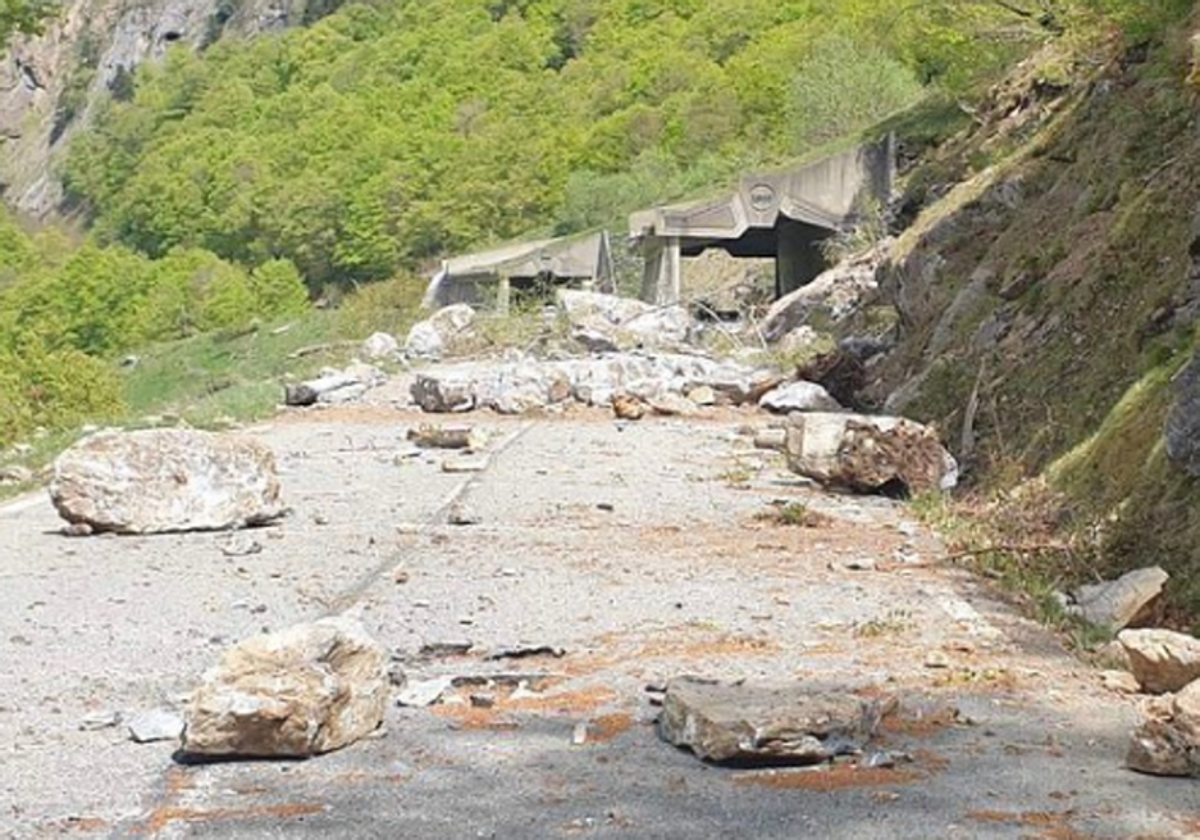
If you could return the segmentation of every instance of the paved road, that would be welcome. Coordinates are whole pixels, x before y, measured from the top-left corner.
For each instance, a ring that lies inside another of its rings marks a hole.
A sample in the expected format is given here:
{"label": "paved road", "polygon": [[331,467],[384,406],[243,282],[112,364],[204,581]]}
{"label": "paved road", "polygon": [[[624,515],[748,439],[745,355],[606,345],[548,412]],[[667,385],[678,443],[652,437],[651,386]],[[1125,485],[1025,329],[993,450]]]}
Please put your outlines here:
{"label": "paved road", "polygon": [[[65,538],[49,505],[36,497],[0,509],[0,835],[16,837],[673,838],[1200,837],[1200,792],[1195,783],[1138,777],[1120,766],[1133,709],[1038,628],[1015,616],[962,571],[936,565],[940,546],[890,501],[827,495],[799,481],[736,434],[740,424],[767,422],[755,413],[618,425],[597,412],[527,422],[477,418],[492,434],[489,466],[480,474],[445,474],[439,454],[397,460],[407,428],[421,418],[381,407],[289,415],[254,432],[278,452],[292,515],[279,526],[249,532],[262,551],[231,557],[230,535]],[[223,646],[248,635],[342,610],[360,616],[383,643],[403,655],[435,642],[470,641],[478,652],[525,644],[562,647],[567,655],[489,662],[477,653],[406,662],[409,680],[444,675],[493,679],[493,686],[464,686],[432,709],[391,709],[385,735],[308,762],[180,765],[169,744],[133,745],[122,727],[80,730],[87,715],[176,705]],[[752,771],[709,767],[656,739],[649,686],[680,674],[896,693],[903,705],[885,735],[889,747],[911,753],[916,761],[894,770]],[[755,519],[774,500],[801,501],[831,518],[822,528],[792,528]],[[445,515],[453,503],[479,518],[474,526],[450,526]],[[877,571],[844,571],[840,562],[874,559]],[[495,707],[473,708],[470,693],[490,694]],[[936,650],[950,667],[925,667]]]}

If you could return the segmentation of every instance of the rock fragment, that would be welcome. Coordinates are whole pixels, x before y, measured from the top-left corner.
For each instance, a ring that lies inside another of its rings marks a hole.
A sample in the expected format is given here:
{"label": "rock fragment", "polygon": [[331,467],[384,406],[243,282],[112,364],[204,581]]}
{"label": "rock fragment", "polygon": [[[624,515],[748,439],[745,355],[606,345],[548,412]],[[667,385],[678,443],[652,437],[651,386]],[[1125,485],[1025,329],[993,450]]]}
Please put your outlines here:
{"label": "rock fragment", "polygon": [[131,739],[137,743],[148,743],[175,740],[181,736],[184,728],[183,718],[176,712],[164,709],[154,709],[134,716],[128,723],[128,728]]}
{"label": "rock fragment", "polygon": [[1127,767],[1136,771],[1153,775],[1183,777],[1191,776],[1200,777],[1200,680],[1196,680],[1172,696],[1157,697],[1146,701],[1142,708],[1143,720],[1133,734],[1126,760]]}
{"label": "rock fragment", "polygon": [[409,428],[406,438],[420,448],[480,450],[486,446],[487,436],[485,432],[470,425],[454,425],[448,426],[429,424],[422,424],[415,428]]}
{"label": "rock fragment", "polygon": [[399,341],[392,335],[385,332],[377,332],[365,339],[360,348],[361,358],[371,361],[391,359],[395,357],[399,349]]}
{"label": "rock fragment", "polygon": [[416,357],[436,359],[454,351],[473,336],[473,327],[476,316],[475,310],[466,304],[455,304],[440,309],[429,318],[414,325],[406,338],[405,350],[408,355]]}
{"label": "rock fragment", "polygon": [[1128,654],[1131,671],[1145,692],[1153,694],[1168,693],[1178,691],[1200,678],[1200,639],[1180,633],[1163,629],[1123,630],[1118,636],[1118,640]]}
{"label": "rock fragment", "polygon": [[791,415],[788,422],[786,449],[789,466],[793,471],[824,484],[860,492],[910,494],[933,490],[947,490],[957,485],[958,465],[939,441],[934,430],[903,418],[817,412]]}
{"label": "rock fragment", "polygon": [[189,754],[232,757],[306,757],[342,748],[374,732],[382,722],[389,694],[388,653],[371,638],[361,623],[343,616],[295,626],[283,631],[252,638],[226,651],[216,666],[205,673],[186,710],[182,749]]}
{"label": "rock fragment", "polygon": [[842,406],[820,385],[805,381],[796,381],[781,386],[763,395],[759,402],[759,406],[769,411],[780,414],[787,414],[793,412],[837,412],[842,410]]}
{"label": "rock fragment", "polygon": [[56,459],[50,493],[58,513],[71,524],[86,524],[95,532],[138,534],[239,528],[270,522],[284,513],[274,455],[267,447],[252,438],[183,429],[163,429],[128,432],[112,431],[96,433],[71,447]]}
{"label": "rock fragment", "polygon": [[776,688],[706,682],[691,678],[680,678],[669,682],[659,722],[660,736],[670,743],[687,748],[706,761],[744,765],[817,764],[841,755],[860,751],[872,740],[885,709],[883,705],[847,693],[813,692],[799,686]]}

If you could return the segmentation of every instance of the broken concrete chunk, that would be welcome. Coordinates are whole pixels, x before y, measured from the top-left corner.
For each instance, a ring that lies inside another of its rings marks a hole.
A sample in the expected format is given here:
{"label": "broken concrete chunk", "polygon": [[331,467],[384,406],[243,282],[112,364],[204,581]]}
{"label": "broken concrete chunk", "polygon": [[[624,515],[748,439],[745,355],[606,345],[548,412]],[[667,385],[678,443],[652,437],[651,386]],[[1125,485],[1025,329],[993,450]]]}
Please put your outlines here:
{"label": "broken concrete chunk", "polygon": [[1200,639],[1180,633],[1163,629],[1123,630],[1118,636],[1118,640],[1127,652],[1132,673],[1146,693],[1157,694],[1178,691],[1193,682],[1200,679]]}
{"label": "broken concrete chunk", "polygon": [[765,394],[759,401],[759,406],[774,413],[785,414],[793,412],[837,412],[842,410],[842,406],[822,386],[812,382],[796,381],[781,386]]}
{"label": "broken concrete chunk", "polygon": [[786,449],[789,465],[793,471],[824,484],[860,492],[883,492],[901,495],[954,488],[958,479],[958,464],[940,442],[932,429],[902,418],[895,417],[824,413],[800,413],[789,417]]}
{"label": "broken concrete chunk", "polygon": [[874,736],[885,707],[848,693],[810,691],[800,686],[780,688],[753,687],[743,684],[708,683],[688,677],[669,682],[659,723],[660,736],[670,743],[687,748],[706,761],[746,765],[817,764],[839,755],[861,751]]}
{"label": "broken concrete chunk", "polygon": [[71,524],[85,524],[95,532],[138,534],[238,528],[272,521],[284,513],[274,455],[266,446],[251,438],[183,429],[98,432],[71,447],[56,459],[49,493],[59,514]]}
{"label": "broken concrete chunk", "polygon": [[388,652],[369,635],[361,623],[343,616],[295,626],[280,632],[252,638],[224,652],[216,666],[205,673],[186,710],[183,751],[195,755],[238,757],[306,757],[342,748],[372,733],[382,723],[389,695]]}
{"label": "broken concrete chunk", "polygon": [[1169,575],[1161,567],[1151,567],[1133,571],[1112,582],[1081,586],[1073,593],[1075,602],[1070,610],[1093,624],[1117,632],[1135,623],[1144,612],[1160,595]]}
{"label": "broken concrete chunk", "polygon": [[1196,680],[1175,695],[1150,699],[1142,707],[1143,720],[1133,734],[1126,761],[1128,767],[1139,772],[1161,776],[1200,777],[1200,680]]}

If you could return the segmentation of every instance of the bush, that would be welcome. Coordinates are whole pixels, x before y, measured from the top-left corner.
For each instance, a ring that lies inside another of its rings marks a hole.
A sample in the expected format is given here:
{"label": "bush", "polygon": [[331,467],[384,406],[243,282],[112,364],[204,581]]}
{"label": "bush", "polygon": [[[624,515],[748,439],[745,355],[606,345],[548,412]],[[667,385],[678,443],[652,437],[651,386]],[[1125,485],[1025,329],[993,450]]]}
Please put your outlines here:
{"label": "bush", "polygon": [[6,445],[29,434],[38,427],[54,430],[71,429],[88,420],[114,418],[123,412],[122,385],[114,371],[102,362],[74,349],[50,351],[35,342],[22,347],[19,354],[0,353],[0,445]]}

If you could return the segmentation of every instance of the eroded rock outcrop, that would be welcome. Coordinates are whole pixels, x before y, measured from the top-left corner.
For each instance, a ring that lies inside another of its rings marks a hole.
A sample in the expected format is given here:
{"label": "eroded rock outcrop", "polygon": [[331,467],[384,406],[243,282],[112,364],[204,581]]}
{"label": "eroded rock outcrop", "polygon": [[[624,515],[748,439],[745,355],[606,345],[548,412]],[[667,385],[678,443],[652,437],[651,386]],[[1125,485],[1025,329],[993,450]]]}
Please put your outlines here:
{"label": "eroded rock outcrop", "polygon": [[247,640],[225,652],[216,666],[204,674],[200,686],[194,691],[186,711],[183,749],[188,754],[230,757],[307,757],[342,748],[374,732],[382,723],[389,698],[388,653],[358,621],[337,616]]}
{"label": "eroded rock outcrop", "polygon": [[270,449],[252,438],[186,429],[127,431],[105,431],[89,436],[62,453],[55,462],[50,490],[51,498],[60,515],[70,523],[83,525],[94,531],[139,534],[200,530],[221,530],[265,523],[282,516],[284,510],[274,456]]}

